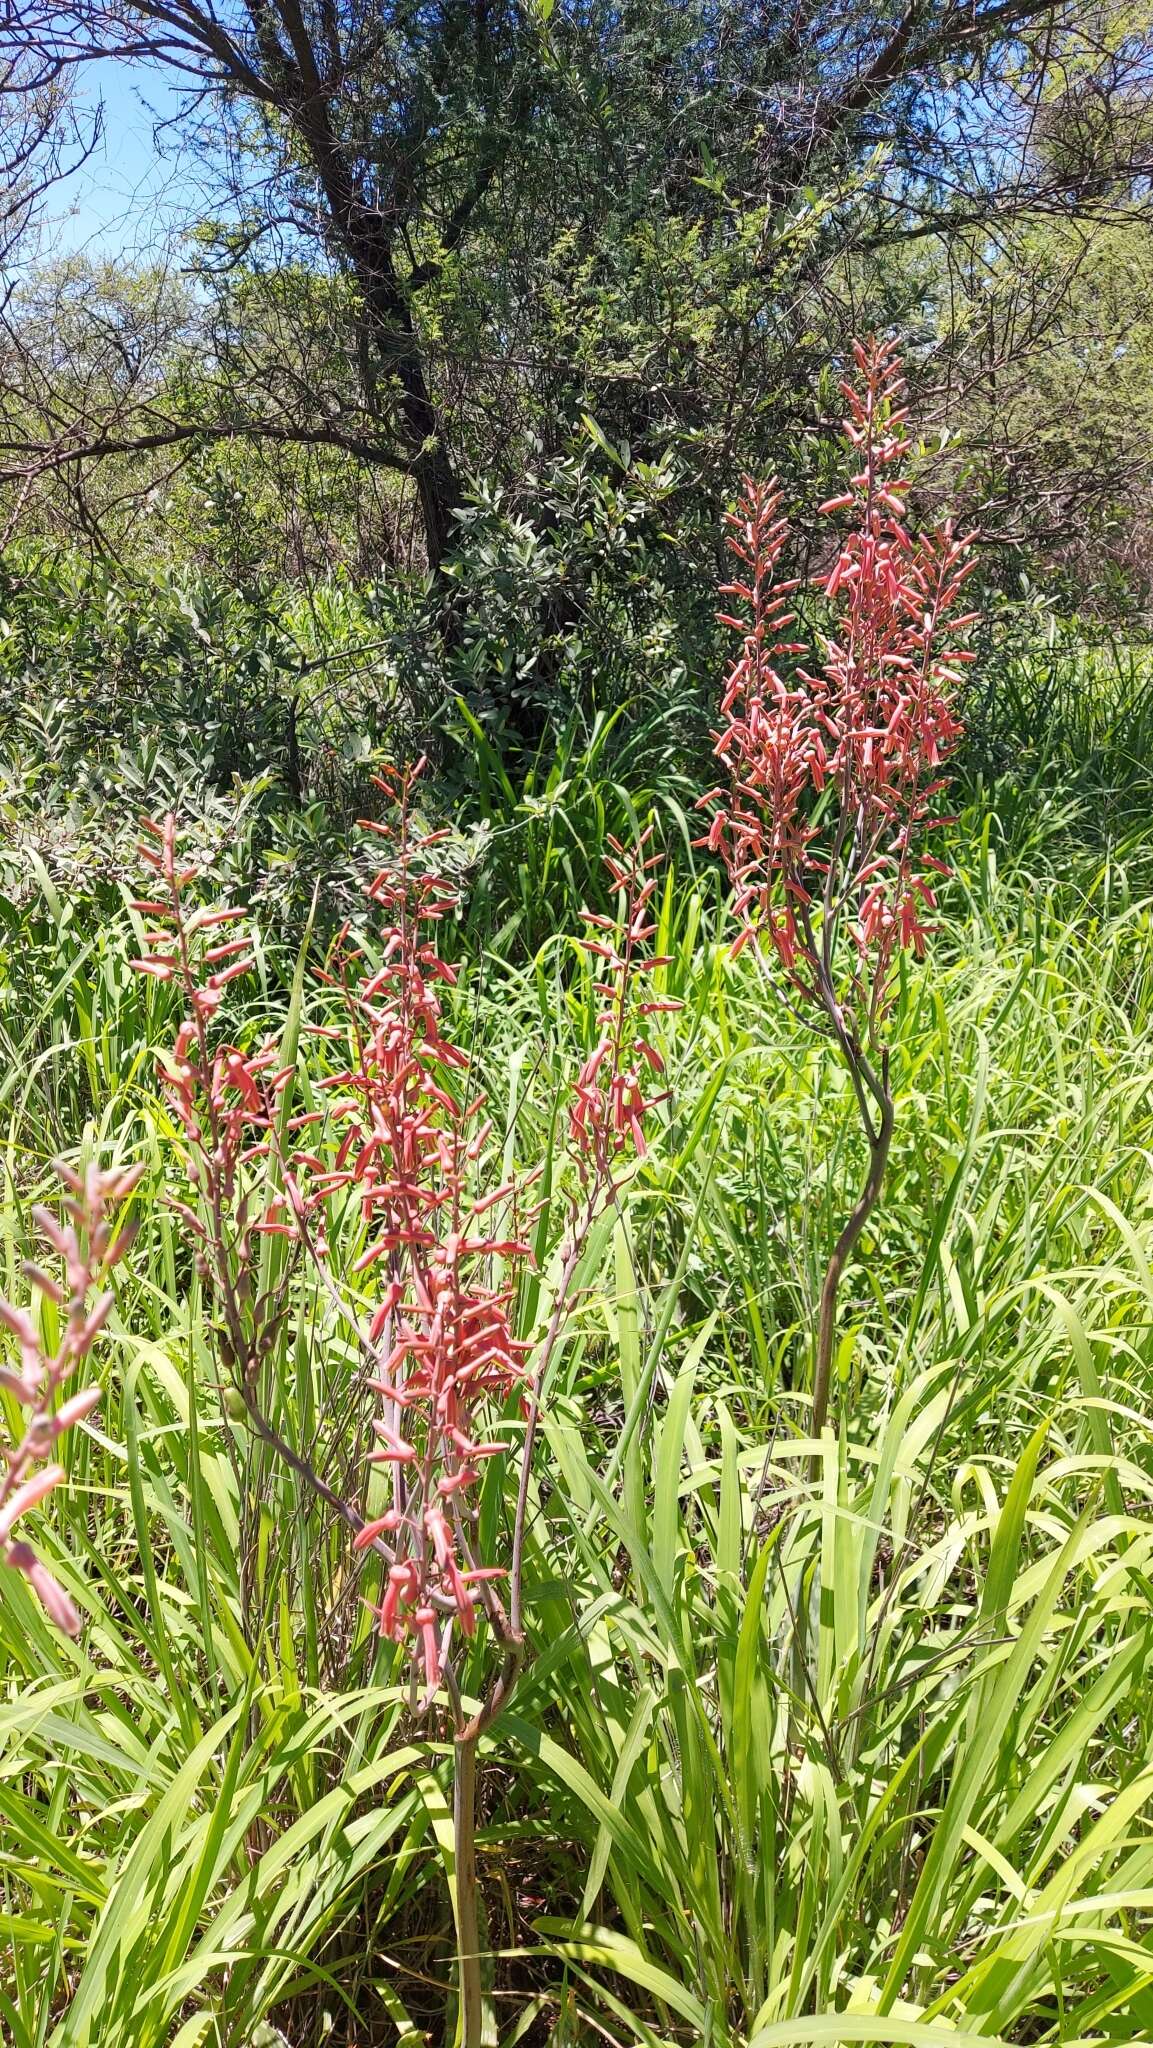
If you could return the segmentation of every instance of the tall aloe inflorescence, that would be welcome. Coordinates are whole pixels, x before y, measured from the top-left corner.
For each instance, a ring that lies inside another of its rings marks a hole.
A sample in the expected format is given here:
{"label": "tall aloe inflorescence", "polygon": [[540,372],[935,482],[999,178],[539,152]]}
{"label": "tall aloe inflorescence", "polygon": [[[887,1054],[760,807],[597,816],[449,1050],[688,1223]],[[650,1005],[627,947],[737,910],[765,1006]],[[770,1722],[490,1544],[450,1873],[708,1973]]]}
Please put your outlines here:
{"label": "tall aloe inflorescence", "polygon": [[[381,777],[388,817],[365,828],[384,839],[383,860],[366,894],[382,916],[378,964],[370,967],[346,930],[325,981],[340,1021],[316,1025],[313,1042],[328,1046],[327,1070],[309,1073],[314,1108],[291,1113],[295,1067],[272,1042],[247,1052],[227,1040],[219,1015],[226,988],[254,965],[236,911],[197,908],[172,819],[152,828],[142,853],[158,884],[135,908],[150,921],[140,971],[181,985],[188,1011],[161,1071],[182,1137],[189,1200],[175,1203],[196,1243],[199,1269],[211,1295],[221,1358],[258,1436],[311,1487],[380,1567],[373,1604],[381,1634],[406,1646],[422,1711],[447,1700],[456,1746],[457,1903],[463,2043],[474,2048],[483,2033],[474,1838],[476,1745],[506,1704],[524,1657],[523,1567],[538,1416],[550,1363],[573,1308],[576,1276],[591,1225],[644,1145],[644,1121],[660,1098],[641,1077],[661,1074],[647,1019],[670,1004],[644,994],[655,864],[646,835],[632,851],[615,845],[609,871],[623,902],[620,925],[590,916],[586,945],[597,963],[598,1039],[574,1086],[569,1126],[576,1172],[548,1324],[531,1342],[513,1334],[518,1276],[529,1258],[531,1174],[508,1180],[496,1171],[497,1140],[450,1019],[454,974],[437,947],[437,929],[457,901],[438,854],[441,834],[420,829],[415,801],[420,768]],[[375,1407],[370,1463],[386,1476],[385,1497],[368,1507],[344,1495],[266,1413],[262,1374],[299,1306],[293,1283],[308,1271],[357,1345]],[[507,1456],[519,1445],[520,1474],[498,1555],[481,1555],[477,1495],[486,1466]],[[486,1628],[498,1654],[473,1706],[462,1695],[460,1655]],[[283,1244],[277,1262],[262,1256],[267,1238]]]}
{"label": "tall aloe inflorescence", "polygon": [[795,638],[797,580],[778,575],[790,533],[777,486],[747,481],[728,530],[739,573],[722,591],[742,608],[720,617],[742,635],[742,648],[725,681],[716,750],[729,782],[701,800],[714,811],[706,843],[723,856],[731,878],[739,948],[749,945],[792,1007],[830,1037],[846,1064],[870,1155],[865,1185],[828,1261],[821,1294],[813,1380],[813,1430],[818,1436],[828,1416],[838,1291],[842,1274],[882,1188],[893,1131],[894,1107],[884,1029],[902,948],[923,949],[941,866],[920,844],[935,823],[942,768],[962,733],[956,695],[969,654],[956,641],[973,618],[962,613],[962,589],[973,568],[972,536],[957,537],[948,525],[914,537],[906,524],[907,413],[901,365],[893,344],[855,347],[856,379],[842,386],[849,408],[844,427],[852,468],[845,491],[821,507],[822,514],[849,513],[850,527],[817,593],[825,617],[812,646]]}
{"label": "tall aloe inflorescence", "polygon": [[528,1244],[488,1220],[516,1204],[517,1188],[485,1184],[493,1126],[468,1085],[468,1057],[447,1033],[440,992],[455,980],[435,945],[435,928],[456,901],[435,860],[439,834],[413,831],[413,774],[385,779],[396,804],[388,858],[368,888],[369,899],[384,913],[382,965],[364,981],[342,976],[351,1059],[322,1083],[333,1095],[324,1123],[336,1144],[331,1163],[312,1154],[297,1155],[304,1209],[332,1203],[346,1186],[353,1191],[367,1240],[353,1271],[385,1276],[366,1337],[375,1362],[371,1385],[381,1402],[372,1462],[391,1471],[392,1502],[358,1533],[359,1549],[385,1538],[394,1552],[377,1610],[383,1635],[414,1642],[430,1692],[452,1671],[448,1655],[453,1629],[470,1638],[482,1607],[500,1639],[515,1647],[497,1584],[504,1571],[477,1557],[472,1499],[485,1464],[505,1451],[505,1440],[486,1434],[486,1421],[526,1388],[526,1346],[513,1337],[509,1314],[517,1264],[529,1256]]}
{"label": "tall aloe inflorescence", "polygon": [[670,963],[646,951],[657,929],[650,910],[661,857],[650,852],[654,832],[651,825],[628,850],[610,834],[606,866],[625,909],[619,927],[605,915],[584,911],[586,934],[581,943],[598,969],[593,991],[599,999],[596,1042],[574,1085],[570,1110],[570,1133],[583,1185],[596,1191],[610,1187],[621,1155],[645,1153],[644,1120],[665,1096],[650,1093],[654,1078],[664,1075],[664,1060],[647,1034],[647,1017],[680,1008],[679,1003],[663,998],[636,996],[637,985],[648,974]]}
{"label": "tall aloe inflorescence", "polygon": [[78,1634],[81,1623],[75,1605],[23,1535],[13,1533],[18,1522],[66,1478],[55,1454],[63,1436],[95,1410],[102,1390],[93,1383],[59,1398],[86,1360],[113,1306],[113,1294],[106,1289],[91,1299],[126,1252],[132,1240],[131,1227],[115,1228],[114,1213],[136,1187],[144,1168],[104,1171],[91,1163],[80,1173],[57,1161],[56,1171],[66,1188],[64,1221],[44,1206],[33,1210],[33,1219],[62,1265],[61,1279],[35,1262],[25,1262],[24,1273],[44,1304],[55,1309],[61,1321],[55,1341],[46,1345],[41,1327],[26,1310],[0,1298],[0,1324],[18,1343],[19,1369],[0,1368],[0,1386],[25,1408],[23,1434],[13,1444],[0,1447],[0,1559],[23,1574],[50,1619],[68,1634]]}

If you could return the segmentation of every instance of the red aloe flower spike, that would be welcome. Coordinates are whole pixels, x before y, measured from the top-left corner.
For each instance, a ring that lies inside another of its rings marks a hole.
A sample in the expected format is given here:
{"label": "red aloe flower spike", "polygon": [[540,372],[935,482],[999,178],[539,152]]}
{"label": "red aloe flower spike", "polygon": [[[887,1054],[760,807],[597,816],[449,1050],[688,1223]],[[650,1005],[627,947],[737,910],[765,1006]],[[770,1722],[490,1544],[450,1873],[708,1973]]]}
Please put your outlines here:
{"label": "red aloe flower spike", "polygon": [[14,1526],[67,1477],[59,1463],[44,1464],[65,1434],[92,1413],[102,1395],[95,1384],[76,1390],[57,1406],[57,1396],[86,1359],[113,1306],[113,1295],[105,1291],[91,1307],[89,1297],[127,1252],[134,1232],[127,1227],[112,1235],[111,1214],[132,1193],[145,1168],[102,1170],[90,1164],[82,1174],[57,1161],[56,1170],[69,1193],[63,1204],[69,1221],[62,1223],[48,1210],[35,1208],[34,1217],[65,1265],[66,1288],[32,1262],[25,1262],[24,1273],[36,1290],[68,1312],[56,1351],[49,1355],[29,1314],[0,1299],[0,1325],[16,1338],[21,1354],[21,1373],[0,1370],[0,1383],[27,1407],[24,1434],[17,1443],[0,1447],[0,1559],[23,1574],[50,1619],[67,1634],[78,1634],[82,1623],[72,1601],[25,1540],[13,1537]]}
{"label": "red aloe flower spike", "polygon": [[516,1205],[518,1187],[511,1183],[489,1197],[477,1186],[492,1129],[482,1097],[455,1093],[447,1077],[468,1074],[468,1055],[449,1035],[441,994],[456,978],[434,944],[435,927],[455,908],[455,891],[441,868],[442,833],[420,830],[414,811],[418,769],[386,772],[379,780],[392,814],[366,828],[387,842],[386,857],[365,892],[384,915],[379,968],[357,979],[358,962],[346,948],[336,979],[343,990],[350,1057],[344,1071],[328,1078],[335,1095],[327,1111],[340,1171],[329,1170],[321,1141],[291,1160],[302,1226],[343,1187],[354,1188],[368,1238],[353,1270],[382,1275],[382,1292],[365,1337],[382,1403],[371,1462],[392,1471],[392,1507],[365,1524],[357,1540],[364,1547],[386,1533],[393,1560],[377,1610],[381,1633],[408,1644],[431,1691],[445,1674],[449,1633],[455,1619],[466,1637],[475,1633],[478,1601],[503,1639],[508,1625],[494,1583],[503,1568],[481,1568],[475,1556],[471,1499],[483,1463],[506,1449],[479,1429],[480,1420],[527,1386],[524,1346],[513,1337],[510,1319],[512,1288],[488,1277],[497,1261],[508,1271],[531,1254],[517,1234],[486,1234],[467,1227],[499,1202]]}
{"label": "red aloe flower spike", "polygon": [[724,590],[742,599],[743,616],[722,615],[742,636],[742,648],[723,683],[716,753],[728,771],[728,788],[700,799],[713,814],[704,843],[728,866],[739,933],[733,952],[750,945],[776,972],[790,1006],[829,1034],[845,1061],[871,1154],[867,1184],[829,1263],[822,1295],[813,1391],[813,1424],[818,1434],[826,1416],[839,1276],[880,1193],[892,1133],[893,1105],[881,1027],[893,997],[897,957],[904,947],[923,952],[934,895],[925,870],[942,866],[918,854],[918,842],[933,826],[940,771],[962,736],[955,696],[960,669],[971,656],[954,642],[975,615],[961,613],[961,592],[974,566],[971,535],[958,539],[949,525],[914,539],[904,523],[909,482],[903,471],[909,447],[903,374],[894,343],[853,344],[857,376],[842,385],[849,409],[844,430],[853,458],[848,487],[825,502],[822,513],[850,511],[853,521],[820,588],[829,619],[814,652],[781,640],[784,597],[797,586],[777,577],[786,537],[777,487],[748,481],[729,524],[731,546],[746,574]]}
{"label": "red aloe flower spike", "polygon": [[[637,1002],[635,985],[639,976],[670,963],[642,950],[656,929],[648,910],[656,888],[660,856],[649,852],[654,833],[651,824],[628,851],[612,836],[606,866],[624,904],[619,924],[589,910],[582,913],[590,934],[581,941],[586,954],[604,965],[593,987],[602,1000],[596,1022],[597,1040],[576,1077],[569,1114],[570,1136],[583,1184],[603,1195],[611,1192],[616,1164],[626,1153],[645,1156],[644,1118],[667,1097],[667,1090],[650,1096],[640,1082],[640,1072],[645,1067],[658,1074],[664,1070],[659,1056],[638,1027],[639,1016],[652,1013],[657,1005]],[[660,1009],[676,1009],[680,1005],[664,1001]]]}

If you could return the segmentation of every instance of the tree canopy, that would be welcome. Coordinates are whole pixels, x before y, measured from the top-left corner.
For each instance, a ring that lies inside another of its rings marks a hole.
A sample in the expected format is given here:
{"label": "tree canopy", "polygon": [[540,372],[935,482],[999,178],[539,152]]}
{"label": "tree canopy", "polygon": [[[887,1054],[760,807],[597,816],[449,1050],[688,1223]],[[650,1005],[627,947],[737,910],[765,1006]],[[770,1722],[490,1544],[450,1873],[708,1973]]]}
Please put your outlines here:
{"label": "tree canopy", "polygon": [[[443,0],[433,5],[381,5],[378,0],[79,0],[7,0],[11,103],[29,112],[96,58],[120,60],[183,89],[181,129],[209,173],[214,205],[180,258],[193,279],[195,343],[171,329],[173,250],[148,282],[137,278],[110,326],[106,294],[78,285],[64,328],[91,330],[44,353],[44,283],[7,316],[1,473],[22,492],[56,474],[92,509],[104,494],[88,480],[107,462],[145,491],[177,461],[241,439],[277,462],[292,448],[302,474],[350,469],[381,480],[393,505],[413,497],[421,559],[442,570],[471,480],[513,481],[536,451],[560,455],[581,416],[651,460],[674,449],[692,477],[728,489],[741,462],[780,459],[814,420],[808,393],[851,329],[932,313],[930,390],[947,355],[968,361],[974,315],[957,318],[956,270],[1007,251],[1035,266],[1037,222],[1141,219],[1153,147],[1145,23],[1041,0],[912,0],[912,4],[749,5],[747,1]],[[1003,326],[998,345],[1015,360],[1026,342]]]}

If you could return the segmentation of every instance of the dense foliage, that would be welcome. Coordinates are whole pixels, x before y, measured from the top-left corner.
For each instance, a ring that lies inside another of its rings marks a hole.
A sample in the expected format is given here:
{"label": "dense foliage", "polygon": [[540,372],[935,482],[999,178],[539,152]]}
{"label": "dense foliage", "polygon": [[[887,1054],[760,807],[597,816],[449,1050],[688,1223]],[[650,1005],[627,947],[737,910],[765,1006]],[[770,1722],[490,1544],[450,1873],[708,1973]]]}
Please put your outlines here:
{"label": "dense foliage", "polygon": [[[787,1],[9,0],[0,55],[0,1593],[0,2036],[14,2048],[632,2048],[845,2048],[855,2042],[1153,2048],[1153,1206],[1153,656],[1148,648],[1153,124],[1148,9],[1033,0]],[[99,136],[92,80],[112,65],[167,96],[166,143],[196,168],[186,219],[135,251],[51,257],[53,195]]]}
{"label": "dense foliage", "polygon": [[[767,1009],[749,956],[733,964],[707,877],[670,868],[659,917],[672,1096],[647,1159],[584,1262],[579,1323],[558,1365],[545,1425],[554,1483],[542,1491],[527,1562],[526,1609],[537,1654],[484,1785],[479,1851],[497,2012],[526,2039],[878,2039],[952,2039],[955,2028],[1013,2040],[1140,2040],[1148,2033],[1146,1684],[1149,963],[1140,842],[1105,862],[1076,826],[1072,770],[997,813],[984,795],[955,825],[935,965],[905,978],[892,1022],[899,1116],[890,1201],[851,1271],[838,1375],[847,1425],[827,1452],[816,1520],[798,1511],[809,1327],[817,1270],[858,1167],[848,1090],[782,1009]],[[15,844],[5,946],[6,1292],[19,1293],[26,1216],[50,1154],[87,1127],[87,1154],[152,1162],[136,1200],[143,1222],[105,1334],[101,1418],[73,1435],[68,1489],[39,1539],[87,1622],[81,1646],[36,1623],[14,1574],[4,1574],[6,2029],[18,2045],[50,2038],[96,2044],[315,2039],[441,2032],[447,1841],[443,1750],[406,1720],[406,1696],[347,1581],[347,1554],[292,1476],[274,1469],[250,1545],[237,1541],[251,1441],[221,1402],[197,1284],[158,1194],[170,1177],[171,1128],[153,1082],[153,1053],[176,1025],[169,988],[131,974],[140,926],[112,872],[72,882]],[[471,953],[453,1005],[517,1162],[546,1148],[572,1065],[592,1046],[597,1004],[563,939],[518,964]],[[279,1397],[291,1428],[322,1411],[338,1469],[358,1451],[350,1356],[303,1333]],[[814,1614],[814,1691],[796,1694],[787,1652],[795,1590],[815,1568],[828,1594]],[[292,955],[269,943],[234,1029],[292,1010]],[[1101,776],[1141,792],[1122,728],[1099,744]],[[210,807],[200,831],[215,896],[224,834]],[[567,888],[546,864],[533,882],[565,929]],[[597,794],[571,784],[589,853]],[[816,1106],[833,1150],[811,1145]]]}
{"label": "dense foliage", "polygon": [[[1148,1011],[1148,670],[1142,655],[1050,630],[1019,609],[985,624],[930,962],[903,967],[887,1025],[896,1116],[887,1196],[844,1275],[835,1379],[839,1426],[810,1471],[811,1321],[825,1258],[862,1172],[861,1130],[837,1057],[766,996],[751,953],[733,960],[726,906],[687,806],[700,781],[699,727],[672,703],[629,732],[609,719],[553,736],[536,769],[464,704],[426,797],[458,898],[438,941],[458,973],[440,1001],[495,1112],[505,1179],[549,1159],[534,1244],[556,1244],[565,1104],[603,1036],[597,966],[576,945],[577,921],[614,827],[629,840],[652,810],[666,857],[654,906],[662,1079],[644,1154],[581,1249],[565,1336],[551,1371],[522,1572],[529,1657],[512,1704],[480,1742],[479,1895],[484,1905],[482,2009],[515,2039],[751,2042],[1142,2039],[1147,2020],[1145,1682]],[[454,1886],[449,1756],[358,1596],[347,1532],[223,1392],[205,1277],[172,1213],[176,1133],[154,1067],[180,1021],[170,981],[140,976],[138,812],[178,809],[198,900],[250,902],[256,974],[227,985],[229,1035],[252,1056],[335,1020],[306,963],[350,913],[371,968],[378,955],[359,892],[372,871],[349,821],[396,719],[396,697],[353,691],[338,774],[300,683],[309,661],[360,647],[372,598],[332,595],[328,613],[159,583],[146,634],[108,576],[99,624],[67,604],[62,556],[13,561],[8,593],[3,993],[7,1294],[21,1299],[26,1220],[57,1152],[146,1171],[131,1205],[141,1224],[101,1339],[103,1405],[60,1441],[69,1484],[38,1519],[37,1554],[83,1622],[75,1645],[37,1619],[16,1573],[4,1573],[6,2026],[17,2045],[370,2040],[444,2035]],[[337,1336],[319,1279],[266,1384],[272,1426],[354,1499],[366,1417],[354,1348]],[[518,1307],[518,1339],[547,1323],[561,1275],[547,1255]],[[481,1514],[492,1531],[512,1508],[495,1464]],[[340,1047],[322,1035],[309,1062],[338,1078]],[[354,1238],[330,1278],[359,1294]],[[295,699],[298,788],[284,723]],[[452,770],[467,741],[481,784]]]}

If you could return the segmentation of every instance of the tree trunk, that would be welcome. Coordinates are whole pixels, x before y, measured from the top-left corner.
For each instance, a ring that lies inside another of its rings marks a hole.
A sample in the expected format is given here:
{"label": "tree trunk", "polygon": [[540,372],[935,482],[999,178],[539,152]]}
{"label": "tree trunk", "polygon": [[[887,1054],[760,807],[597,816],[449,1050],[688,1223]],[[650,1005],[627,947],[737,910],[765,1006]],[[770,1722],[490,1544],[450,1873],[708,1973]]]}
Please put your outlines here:
{"label": "tree trunk", "polygon": [[456,527],[455,511],[460,498],[455,472],[440,440],[414,460],[413,474],[420,505],[429,567],[435,578],[441,579],[444,561],[450,550]]}
{"label": "tree trunk", "polygon": [[[445,441],[443,425],[431,394],[413,316],[394,271],[389,250],[369,249],[357,259],[369,320],[372,369],[385,381],[395,377],[400,386],[399,409],[401,429],[411,455],[411,473],[417,490],[429,569],[438,580],[454,534],[461,489]],[[375,387],[365,393],[371,411],[379,404]],[[375,376],[369,371],[370,388],[375,386]]]}

